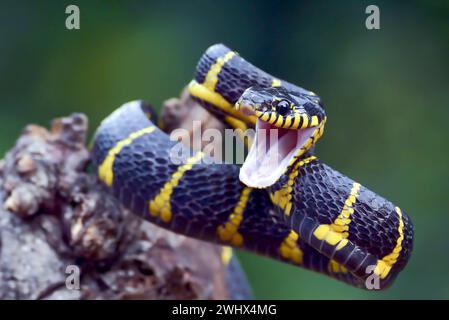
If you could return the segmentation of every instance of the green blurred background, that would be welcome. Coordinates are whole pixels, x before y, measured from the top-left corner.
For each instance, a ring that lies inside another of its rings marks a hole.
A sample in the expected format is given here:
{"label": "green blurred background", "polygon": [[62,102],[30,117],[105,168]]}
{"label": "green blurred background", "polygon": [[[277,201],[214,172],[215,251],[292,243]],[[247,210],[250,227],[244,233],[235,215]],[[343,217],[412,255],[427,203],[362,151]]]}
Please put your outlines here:
{"label": "green blurred background", "polygon": [[[112,110],[127,101],[142,98],[158,106],[163,100],[176,95],[191,78],[198,58],[210,44],[222,42],[233,48],[250,61],[271,73],[316,92],[323,98],[328,116],[327,131],[317,147],[317,154],[328,164],[398,204],[410,215],[415,225],[415,248],[410,262],[391,288],[383,292],[369,292],[356,289],[315,273],[243,252],[238,253],[258,298],[271,299],[337,298],[354,299],[449,298],[449,179],[448,124],[449,110],[449,1],[278,1],[267,3],[253,0],[243,1],[184,1],[180,2],[108,1],[0,1],[0,150],[2,154],[10,148],[24,125],[31,122],[47,125],[50,119],[77,111],[88,114],[92,131]],[[81,12],[81,28],[78,32],[65,30],[65,7],[70,4],[78,4]],[[381,14],[381,30],[368,31],[365,27],[365,7],[370,4],[378,4]]]}

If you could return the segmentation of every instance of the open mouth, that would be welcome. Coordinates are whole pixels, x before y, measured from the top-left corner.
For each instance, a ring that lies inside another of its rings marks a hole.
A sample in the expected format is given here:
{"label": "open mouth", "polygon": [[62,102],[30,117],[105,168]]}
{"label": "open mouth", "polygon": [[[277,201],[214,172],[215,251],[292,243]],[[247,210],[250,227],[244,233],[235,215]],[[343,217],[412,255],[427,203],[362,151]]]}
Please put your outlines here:
{"label": "open mouth", "polygon": [[257,188],[265,188],[274,184],[286,171],[295,156],[298,156],[299,151],[315,133],[318,127],[314,127],[302,129],[288,129],[276,127],[267,122],[257,119],[256,126],[256,134],[254,142],[240,171],[239,178],[241,182],[250,187]]}

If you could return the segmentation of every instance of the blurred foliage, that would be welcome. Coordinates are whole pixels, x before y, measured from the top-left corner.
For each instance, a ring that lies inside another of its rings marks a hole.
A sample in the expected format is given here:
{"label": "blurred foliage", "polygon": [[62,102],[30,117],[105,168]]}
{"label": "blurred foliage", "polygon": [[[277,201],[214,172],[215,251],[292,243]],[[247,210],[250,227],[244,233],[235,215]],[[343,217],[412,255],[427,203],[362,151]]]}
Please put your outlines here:
{"label": "blurred foliage", "polygon": [[[449,298],[449,241],[448,190],[449,152],[447,147],[449,110],[449,6],[447,1],[375,1],[381,12],[381,30],[369,31],[365,28],[365,8],[372,2],[288,1],[260,2],[255,0],[214,2],[193,0],[180,2],[162,1],[155,3],[143,1],[0,1],[0,152],[5,152],[12,144],[23,126],[31,122],[46,125],[51,118],[82,111],[89,116],[92,130],[115,108],[127,101],[142,98],[158,106],[165,99],[176,95],[191,78],[198,58],[210,44],[222,42],[237,50],[250,61],[273,74],[315,91],[323,97],[328,116],[326,133],[318,145],[317,153],[328,164],[398,204],[411,216],[414,222],[416,237],[414,253],[406,269],[391,288],[383,292],[368,292],[355,289],[321,275],[246,253],[239,254],[258,298],[337,298],[352,299]],[[80,6],[81,13],[81,31],[65,30],[65,7],[73,2]]]}

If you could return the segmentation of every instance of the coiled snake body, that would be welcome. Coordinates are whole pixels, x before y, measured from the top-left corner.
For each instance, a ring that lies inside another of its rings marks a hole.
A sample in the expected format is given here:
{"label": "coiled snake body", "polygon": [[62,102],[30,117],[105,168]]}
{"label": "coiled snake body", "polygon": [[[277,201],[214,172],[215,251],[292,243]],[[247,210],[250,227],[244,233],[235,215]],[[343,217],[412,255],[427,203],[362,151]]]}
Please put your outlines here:
{"label": "coiled snake body", "polygon": [[[313,146],[323,133],[326,117],[319,97],[311,92],[271,76],[252,65],[223,45],[216,45],[209,48],[199,61],[194,79],[189,86],[190,94],[206,108],[231,127],[242,129],[256,126],[256,137],[242,168],[232,164],[211,164],[202,152],[193,152],[185,146],[174,156],[171,150],[178,144],[157,127],[154,112],[141,101],[127,103],[115,111],[102,122],[95,135],[92,156],[99,178],[124,205],[143,218],[175,232],[203,240],[241,248],[322,273],[355,286],[365,288],[365,281],[371,275],[377,275],[381,289],[388,286],[407,263],[412,249],[413,227],[406,214],[390,202],[319,161],[312,153]],[[269,136],[273,131],[277,134],[277,144]],[[279,161],[272,161],[276,155]]]}

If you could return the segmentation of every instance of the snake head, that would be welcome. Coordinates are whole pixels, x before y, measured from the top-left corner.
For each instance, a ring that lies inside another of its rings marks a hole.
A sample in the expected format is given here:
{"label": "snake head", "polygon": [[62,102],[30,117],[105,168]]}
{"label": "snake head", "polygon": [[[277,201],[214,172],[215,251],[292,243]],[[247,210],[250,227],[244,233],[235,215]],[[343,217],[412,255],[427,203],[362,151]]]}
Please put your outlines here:
{"label": "snake head", "polygon": [[283,87],[271,87],[267,88],[259,87],[251,87],[246,89],[239,99],[236,104],[236,108],[246,114],[253,114],[263,121],[267,122],[276,127],[288,129],[300,129],[316,127],[325,119],[325,113],[320,98],[312,93],[308,94],[297,92],[292,92]]}
{"label": "snake head", "polygon": [[319,97],[311,93],[309,94],[291,91],[284,87],[271,87],[267,88],[257,87],[251,87],[246,89],[237,102],[235,107],[246,115],[253,115],[257,116],[256,129],[256,138],[240,171],[240,180],[248,186],[258,188],[266,188],[277,182],[281,176],[289,170],[301,156],[305,154],[315,143],[323,133],[326,116]]}

